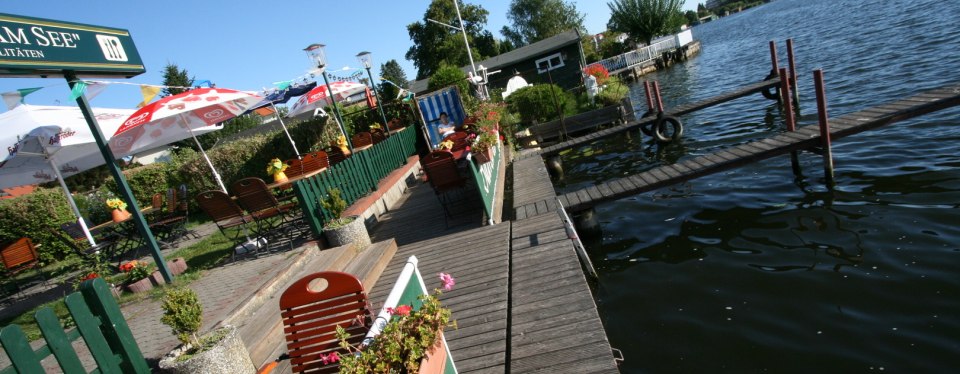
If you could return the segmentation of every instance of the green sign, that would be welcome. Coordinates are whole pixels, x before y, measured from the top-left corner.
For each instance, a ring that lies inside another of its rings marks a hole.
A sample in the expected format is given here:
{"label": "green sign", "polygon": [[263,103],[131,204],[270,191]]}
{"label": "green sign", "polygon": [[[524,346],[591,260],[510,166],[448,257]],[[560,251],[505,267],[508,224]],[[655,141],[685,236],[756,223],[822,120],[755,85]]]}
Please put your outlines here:
{"label": "green sign", "polygon": [[0,13],[0,75],[5,76],[32,77],[43,77],[62,76],[64,71],[72,71],[81,76],[91,77],[102,76],[114,76],[131,77],[145,72],[145,68],[128,31],[121,29],[19,16]]}

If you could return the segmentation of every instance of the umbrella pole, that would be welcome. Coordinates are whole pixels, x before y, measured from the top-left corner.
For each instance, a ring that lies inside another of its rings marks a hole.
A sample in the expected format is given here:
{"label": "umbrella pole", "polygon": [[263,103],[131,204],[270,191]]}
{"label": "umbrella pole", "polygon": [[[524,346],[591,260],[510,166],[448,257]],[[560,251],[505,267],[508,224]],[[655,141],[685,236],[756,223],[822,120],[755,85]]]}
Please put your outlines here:
{"label": "umbrella pole", "polygon": [[186,126],[196,144],[200,150],[206,162],[210,168],[214,175],[216,181],[222,190],[225,194],[229,194],[219,174],[201,145],[190,127]]}
{"label": "umbrella pole", "polygon": [[46,158],[47,159],[52,169],[66,196],[69,205],[77,218],[77,221],[81,227],[87,239],[91,246],[95,246],[97,245],[70,192],[52,156]]}
{"label": "umbrella pole", "polygon": [[290,134],[282,119],[282,115],[281,117],[275,106],[272,102],[270,104],[276,114],[278,119],[296,154],[298,159],[302,159],[299,152],[296,147],[295,143]]}

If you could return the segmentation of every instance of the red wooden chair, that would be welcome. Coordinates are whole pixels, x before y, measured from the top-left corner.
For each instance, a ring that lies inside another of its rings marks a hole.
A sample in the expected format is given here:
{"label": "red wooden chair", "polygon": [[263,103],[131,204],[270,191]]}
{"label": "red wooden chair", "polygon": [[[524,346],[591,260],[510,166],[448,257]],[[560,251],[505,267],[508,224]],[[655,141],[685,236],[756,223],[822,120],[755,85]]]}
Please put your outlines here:
{"label": "red wooden chair", "polygon": [[334,166],[339,163],[345,160],[348,156],[344,154],[342,150],[338,147],[335,146],[330,148],[330,149],[326,151],[329,161],[329,166]]}
{"label": "red wooden chair", "polygon": [[[284,333],[288,352],[279,359],[289,358],[292,372],[335,373],[339,371],[339,363],[324,364],[321,356],[336,352],[339,356],[348,353],[339,346],[339,340],[336,336],[336,326],[344,328],[349,335],[348,342],[356,346],[362,342],[371,325],[372,315],[368,301],[361,282],[351,274],[339,272],[318,272],[298,280],[284,291],[279,301]],[[277,360],[260,369],[260,373],[267,373],[276,366]]]}
{"label": "red wooden chair", "polygon": [[[296,203],[280,203],[268,188],[262,179],[254,177],[249,177],[238,180],[231,185],[231,190],[236,197],[238,204],[249,213],[256,223],[258,236],[274,236],[281,229],[289,223],[293,222],[293,216],[296,207]],[[279,221],[272,220],[279,217]]]}
{"label": "red wooden chair", "polygon": [[322,151],[318,151],[309,154],[304,157],[304,165],[305,173],[313,172],[313,171],[325,169],[325,168],[329,167],[329,162],[328,157],[326,152]]}
{"label": "red wooden chair", "polygon": [[248,236],[247,224],[253,222],[252,216],[245,214],[242,208],[225,193],[219,190],[211,190],[199,194],[196,198],[198,204],[205,213],[212,218],[220,231],[227,237],[233,240],[238,240],[242,237]]}
{"label": "red wooden chair", "polygon": [[367,132],[360,132],[353,135],[351,139],[354,149],[361,148],[372,145],[373,141],[371,133]]}
{"label": "red wooden chair", "polygon": [[[287,169],[283,173],[289,178],[294,178],[306,173],[307,172],[302,160],[297,158],[290,159],[283,162],[287,165]],[[309,154],[304,156],[305,159]]]}
{"label": "red wooden chair", "polygon": [[460,173],[457,167],[456,162],[452,153],[445,151],[434,151],[424,157],[421,161],[424,170],[427,175],[428,180],[439,200],[444,210],[445,218],[453,216],[448,206],[459,199],[451,193],[463,190],[466,186],[466,180]]}
{"label": "red wooden chair", "polygon": [[377,144],[385,140],[386,140],[386,133],[381,129],[371,129],[370,135],[371,133],[372,144]]}
{"label": "red wooden chair", "polygon": [[0,257],[4,266],[5,280],[13,280],[19,293],[21,290],[19,283],[14,280],[14,275],[26,270],[37,268],[43,282],[45,283],[46,279],[39,264],[39,256],[36,250],[36,247],[30,238],[23,237],[17,240],[2,244],[0,252]]}

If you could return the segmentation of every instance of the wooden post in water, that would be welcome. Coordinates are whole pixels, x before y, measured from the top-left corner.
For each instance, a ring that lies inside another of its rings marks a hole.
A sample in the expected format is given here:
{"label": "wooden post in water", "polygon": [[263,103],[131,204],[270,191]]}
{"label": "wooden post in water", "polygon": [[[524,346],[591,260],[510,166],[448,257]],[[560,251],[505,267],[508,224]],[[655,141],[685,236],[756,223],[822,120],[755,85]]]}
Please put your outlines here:
{"label": "wooden post in water", "polygon": [[650,83],[649,81],[644,81],[644,87],[646,99],[646,101],[648,108],[648,112],[646,113],[654,113],[655,111],[653,100],[651,92]]}
{"label": "wooden post in water", "polygon": [[820,131],[824,163],[825,181],[828,188],[832,190],[834,186],[834,165],[833,165],[827,107],[822,69],[817,69],[813,71],[815,88],[819,127]]}
{"label": "wooden post in water", "polygon": [[[788,131],[792,132],[796,131],[795,117],[792,106],[792,100],[784,100],[784,111],[786,127]],[[779,74],[781,81],[781,97],[791,97],[791,81],[788,77],[786,68],[779,68]],[[799,162],[798,152],[794,151],[791,154],[791,164],[793,172],[796,178],[802,178],[802,173]]]}
{"label": "wooden post in water", "polygon": [[786,40],[786,42],[788,57],[789,74],[790,82],[790,87],[792,87],[792,91],[793,105],[796,112],[799,116],[800,112],[799,90],[797,84],[797,72],[795,64],[795,58],[792,38]]}
{"label": "wooden post in water", "polygon": [[653,88],[653,92],[655,97],[656,109],[658,114],[662,114],[664,111],[659,85],[657,81],[654,81],[652,84]]}
{"label": "wooden post in water", "polygon": [[[773,76],[778,75],[779,67],[776,44],[774,40],[769,41],[769,46],[771,61],[772,66],[770,75]],[[778,100],[778,104],[782,105],[783,96],[780,96],[776,99]]]}

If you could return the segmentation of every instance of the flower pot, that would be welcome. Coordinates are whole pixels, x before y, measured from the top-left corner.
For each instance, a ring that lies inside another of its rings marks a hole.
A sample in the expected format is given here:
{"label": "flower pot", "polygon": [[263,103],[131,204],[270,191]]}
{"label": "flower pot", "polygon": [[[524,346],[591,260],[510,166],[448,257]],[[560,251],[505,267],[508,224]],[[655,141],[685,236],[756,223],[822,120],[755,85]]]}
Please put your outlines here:
{"label": "flower pot", "polygon": [[325,226],[323,229],[324,234],[330,246],[335,247],[354,243],[359,250],[364,249],[372,243],[362,218],[358,216],[346,217],[352,220],[347,224],[336,227]]}
{"label": "flower pot", "polygon": [[169,373],[239,373],[255,373],[256,369],[243,342],[234,326],[224,326],[225,336],[210,349],[196,354],[188,359],[179,362],[175,359],[187,351],[188,347],[182,346],[169,353],[160,360],[159,366],[162,371]]}
{"label": "flower pot", "polygon": [[167,266],[170,272],[174,275],[179,275],[185,272],[189,268],[184,258],[179,257],[168,261]]}
{"label": "flower pot", "polygon": [[147,277],[131,283],[127,284],[126,289],[133,293],[137,293],[149,291],[153,288],[153,284],[151,280],[151,277]]}
{"label": "flower pot", "polygon": [[156,286],[160,286],[166,283],[158,269],[153,272],[145,279],[149,279],[149,281],[153,283],[152,284]]}
{"label": "flower pot", "polygon": [[274,182],[276,183],[280,183],[288,181],[288,178],[283,171],[280,171],[273,174]]}
{"label": "flower pot", "polygon": [[116,223],[118,223],[124,221],[129,218],[131,214],[125,210],[115,209],[111,211],[112,221]]}
{"label": "flower pot", "polygon": [[488,148],[481,152],[471,151],[473,158],[479,166],[490,161],[493,159],[492,152],[492,148]]}
{"label": "flower pot", "polygon": [[429,349],[426,353],[424,358],[422,359],[418,373],[423,374],[437,374],[444,373],[447,359],[447,350],[445,341],[441,333],[440,342]]}

